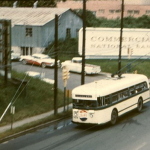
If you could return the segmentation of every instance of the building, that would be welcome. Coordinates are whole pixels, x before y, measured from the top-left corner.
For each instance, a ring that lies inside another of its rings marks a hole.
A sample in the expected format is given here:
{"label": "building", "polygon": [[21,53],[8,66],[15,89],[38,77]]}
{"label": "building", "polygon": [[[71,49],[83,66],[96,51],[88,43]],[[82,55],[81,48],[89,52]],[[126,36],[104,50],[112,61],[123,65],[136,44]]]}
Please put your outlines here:
{"label": "building", "polygon": [[[92,11],[96,16],[97,17],[101,17],[109,19],[112,19],[121,18],[121,10],[122,0],[94,0],[96,1],[88,0],[90,1],[86,1],[86,9]],[[148,0],[124,0],[124,17],[132,16],[135,17],[139,17],[145,15],[150,15],[150,1]],[[83,0],[79,0],[81,1],[70,1],[62,2],[62,1],[57,3],[57,7],[60,8],[70,8],[74,10],[75,9],[82,9],[83,7]]]}
{"label": "building", "polygon": [[60,39],[64,39],[67,37],[74,38],[78,36],[78,32],[79,30],[82,26],[82,19],[74,13],[71,9],[65,8],[19,8],[1,7],[0,10],[0,19],[6,19],[11,20],[12,28],[11,27],[12,35],[11,33],[12,41],[11,39],[12,50],[23,55],[31,55],[35,53],[41,53],[50,43],[54,41],[55,27],[55,15],[58,15],[58,38]]}

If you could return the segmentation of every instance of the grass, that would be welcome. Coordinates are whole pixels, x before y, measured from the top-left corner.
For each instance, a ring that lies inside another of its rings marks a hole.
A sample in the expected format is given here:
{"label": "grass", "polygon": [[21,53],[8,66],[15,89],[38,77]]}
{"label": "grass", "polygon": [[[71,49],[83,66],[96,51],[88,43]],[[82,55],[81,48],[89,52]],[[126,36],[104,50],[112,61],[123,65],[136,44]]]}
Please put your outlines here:
{"label": "grass", "polygon": [[[47,112],[54,109],[54,104],[53,85],[52,85],[40,80],[41,79],[36,79],[29,77],[25,78],[28,82],[27,86],[24,88],[23,84],[19,90],[18,89],[21,83],[19,83],[15,85],[11,82],[9,81],[6,86],[2,82],[3,80],[1,76],[0,83],[0,89],[1,87],[0,94],[0,106],[1,104],[0,110],[0,114],[2,114],[6,108],[10,101],[16,102],[14,103],[15,109],[14,121],[16,121],[29,117],[37,115],[42,113]],[[11,118],[10,109],[7,112],[6,117],[5,115],[0,124],[0,126],[2,126],[10,123]],[[63,93],[62,91],[58,89],[58,97],[57,95],[58,103],[58,107],[63,106]],[[21,73],[18,73],[14,71],[13,70],[12,75],[13,77],[18,78],[21,80],[24,78],[25,74]],[[23,93],[22,91],[23,89]]]}
{"label": "grass", "polygon": [[[137,71],[137,73],[146,75],[149,79],[150,77],[150,69],[148,69],[150,65],[150,60],[139,60],[135,61],[135,60],[130,59],[128,60],[122,60],[121,63],[122,73],[124,73],[128,72],[133,73],[136,69]],[[90,59],[92,60],[86,60],[86,64],[87,63],[93,64],[101,66],[102,73],[103,72],[105,72],[114,73],[118,71],[118,60],[96,60]],[[129,65],[130,64],[132,65]]]}

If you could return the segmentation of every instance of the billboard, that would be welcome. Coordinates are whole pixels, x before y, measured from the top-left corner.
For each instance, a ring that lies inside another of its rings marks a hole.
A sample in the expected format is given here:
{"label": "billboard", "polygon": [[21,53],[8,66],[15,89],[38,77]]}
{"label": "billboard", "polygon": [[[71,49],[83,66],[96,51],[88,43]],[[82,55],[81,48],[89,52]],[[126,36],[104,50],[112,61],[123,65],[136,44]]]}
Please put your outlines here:
{"label": "billboard", "polygon": [[[90,57],[90,56],[105,57],[117,57],[119,53],[120,37],[120,28],[86,28],[86,32],[85,49],[85,56]],[[129,49],[133,51],[133,52],[132,56],[137,57],[147,55],[145,56],[150,56],[150,29],[131,29],[125,28],[123,29],[122,44],[122,57],[127,57]],[[82,47],[83,29],[81,28],[79,32],[79,42],[78,49],[79,55],[82,55]]]}

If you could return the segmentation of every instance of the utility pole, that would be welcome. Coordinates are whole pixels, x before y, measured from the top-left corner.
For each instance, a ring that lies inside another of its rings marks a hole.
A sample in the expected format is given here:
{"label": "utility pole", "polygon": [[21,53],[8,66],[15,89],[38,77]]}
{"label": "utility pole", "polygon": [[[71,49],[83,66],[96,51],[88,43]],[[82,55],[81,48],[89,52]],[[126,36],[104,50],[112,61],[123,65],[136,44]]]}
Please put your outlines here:
{"label": "utility pole", "polygon": [[58,69],[57,65],[58,57],[58,15],[55,15],[55,43],[54,47],[55,55],[55,62],[54,77],[54,115],[58,114],[57,113],[57,106],[58,108],[57,101],[57,88],[58,74]]}
{"label": "utility pole", "polygon": [[121,77],[121,56],[122,46],[122,42],[123,28],[123,23],[124,9],[124,0],[122,0],[122,7],[121,11],[122,9],[121,14],[121,25],[120,38],[119,52],[118,68],[118,76]]}
{"label": "utility pole", "polygon": [[85,43],[86,31],[85,33],[86,27],[86,0],[83,0],[83,36],[82,51],[82,67],[81,80],[81,84],[82,86],[85,82]]}
{"label": "utility pole", "polygon": [[0,66],[1,66],[0,70],[0,74],[3,75],[4,75],[4,81],[6,85],[7,83],[8,77],[8,73],[10,76],[11,72],[11,64],[10,66],[11,62],[11,20],[0,20],[0,57],[1,55],[0,60]]}

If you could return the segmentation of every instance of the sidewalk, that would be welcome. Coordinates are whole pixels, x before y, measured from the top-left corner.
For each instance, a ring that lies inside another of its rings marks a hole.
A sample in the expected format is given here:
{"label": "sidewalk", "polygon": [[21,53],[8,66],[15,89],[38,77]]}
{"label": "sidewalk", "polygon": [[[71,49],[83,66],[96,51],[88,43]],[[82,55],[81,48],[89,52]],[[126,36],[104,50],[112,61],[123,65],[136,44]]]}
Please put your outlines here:
{"label": "sidewalk", "polygon": [[[50,111],[46,113],[45,113],[35,116],[21,120],[13,123],[13,129],[24,125],[38,120],[42,119],[54,114],[54,113],[53,109],[52,111]],[[0,133],[4,132],[10,129],[11,129],[11,123],[8,125],[0,127]],[[64,111],[64,107],[62,107],[58,109],[58,113],[60,113]],[[72,104],[70,104],[68,108],[69,108],[69,111],[72,107]]]}

